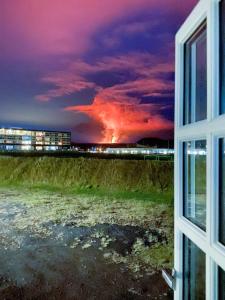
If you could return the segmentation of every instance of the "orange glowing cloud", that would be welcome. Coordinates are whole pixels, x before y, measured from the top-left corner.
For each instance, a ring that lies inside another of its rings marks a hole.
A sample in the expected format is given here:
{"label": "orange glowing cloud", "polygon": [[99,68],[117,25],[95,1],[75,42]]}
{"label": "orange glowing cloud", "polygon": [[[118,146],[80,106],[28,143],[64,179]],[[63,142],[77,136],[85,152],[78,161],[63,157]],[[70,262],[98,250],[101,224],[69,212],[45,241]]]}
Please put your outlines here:
{"label": "orange glowing cloud", "polygon": [[122,101],[110,101],[107,99],[96,97],[91,105],[75,106],[71,106],[66,108],[67,111],[72,111],[84,113],[102,125],[103,130],[102,134],[104,138],[99,142],[106,143],[127,142],[135,138],[143,136],[150,136],[165,130],[172,130],[173,126],[172,122],[167,120],[160,115],[160,108],[154,104],[142,104],[137,101],[131,101],[127,103]]}
{"label": "orange glowing cloud", "polygon": [[[132,53],[126,56],[108,57],[103,58],[94,64],[90,64],[80,60],[71,62],[66,70],[47,75],[41,80],[55,87],[49,90],[46,93],[35,96],[38,101],[48,101],[58,97],[68,97],[74,93],[87,89],[93,89],[96,93],[91,105],[75,105],[65,107],[64,111],[69,111],[83,113],[94,121],[99,127],[101,131],[100,136],[104,137],[99,142],[109,143],[114,142],[126,142],[137,139],[142,136],[150,136],[156,135],[165,131],[171,131],[173,127],[172,121],[167,120],[163,115],[163,111],[171,108],[171,103],[163,104],[154,99],[154,103],[143,103],[142,100],[146,98],[153,98],[157,99],[164,98],[172,98],[174,86],[172,79],[166,79],[166,74],[173,72],[173,64],[165,62],[159,58],[147,53]],[[126,77],[124,82],[105,87],[98,85],[90,77],[100,73],[116,74],[120,71],[126,74],[132,73],[133,78]]]}

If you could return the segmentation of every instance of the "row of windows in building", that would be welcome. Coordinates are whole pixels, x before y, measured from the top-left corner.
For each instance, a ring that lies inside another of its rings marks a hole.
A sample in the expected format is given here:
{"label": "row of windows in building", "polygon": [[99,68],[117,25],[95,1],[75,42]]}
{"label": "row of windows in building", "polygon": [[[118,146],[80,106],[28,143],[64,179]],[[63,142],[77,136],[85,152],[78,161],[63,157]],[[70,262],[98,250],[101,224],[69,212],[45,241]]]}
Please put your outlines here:
{"label": "row of windows in building", "polygon": [[30,144],[47,145],[51,144],[66,145],[70,145],[70,140],[69,138],[65,139],[56,139],[50,138],[52,139],[47,138],[43,139],[37,139],[39,138],[34,139],[26,138],[27,139],[15,137],[6,137],[2,138],[0,135],[0,144]]}
{"label": "row of windows in building", "polygon": [[23,136],[37,136],[41,137],[48,136],[63,136],[67,137],[70,132],[49,131],[44,131],[30,130],[14,128],[0,128],[0,135],[4,135]]}
{"label": "row of windows in building", "polygon": [[1,145],[0,143],[0,151],[54,151],[59,150],[68,149],[68,147],[60,146],[51,145],[45,146],[41,146],[23,145]]}
{"label": "row of windows in building", "polygon": [[71,136],[70,132],[57,132],[49,131],[43,132],[37,131],[33,131],[21,129],[10,129],[0,128],[0,150],[57,150],[66,148],[69,148],[71,144]]}

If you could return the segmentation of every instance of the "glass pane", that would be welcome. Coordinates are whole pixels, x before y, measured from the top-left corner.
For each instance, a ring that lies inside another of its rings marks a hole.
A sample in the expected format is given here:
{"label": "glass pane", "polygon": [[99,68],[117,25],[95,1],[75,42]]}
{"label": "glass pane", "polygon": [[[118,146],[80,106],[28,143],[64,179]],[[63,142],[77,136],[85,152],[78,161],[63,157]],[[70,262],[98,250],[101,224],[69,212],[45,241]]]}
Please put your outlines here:
{"label": "glass pane", "polygon": [[221,102],[220,109],[221,113],[225,113],[225,2],[224,0],[219,4],[221,5],[220,10],[220,35],[221,33],[220,40],[220,54],[221,52],[220,59],[220,81],[221,89],[220,87],[221,93]]}
{"label": "glass pane", "polygon": [[225,139],[220,139],[219,146],[220,151],[219,160],[219,174],[220,172],[219,181],[219,241],[225,245]]}
{"label": "glass pane", "polygon": [[184,142],[184,174],[183,178],[184,182],[184,216],[205,231],[206,227],[206,153],[206,140],[200,140],[198,141],[194,141]]}
{"label": "glass pane", "polygon": [[184,237],[184,259],[183,266],[184,264],[183,279],[183,290],[184,300],[205,300],[205,254],[192,242],[186,237]]}
{"label": "glass pane", "polygon": [[185,81],[184,92],[184,124],[186,124],[206,119],[207,113],[207,46],[206,39],[207,41],[206,25],[206,21],[194,34],[185,44],[185,72],[184,77]]}
{"label": "glass pane", "polygon": [[225,271],[220,268],[219,269],[219,300],[225,300]]}

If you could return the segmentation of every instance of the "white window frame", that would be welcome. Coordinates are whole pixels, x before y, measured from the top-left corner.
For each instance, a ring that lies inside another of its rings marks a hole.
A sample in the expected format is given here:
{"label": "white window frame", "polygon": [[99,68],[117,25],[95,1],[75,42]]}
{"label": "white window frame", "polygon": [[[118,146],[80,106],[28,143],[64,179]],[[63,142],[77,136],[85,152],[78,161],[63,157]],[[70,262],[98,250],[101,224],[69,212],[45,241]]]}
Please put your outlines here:
{"label": "white window frame", "polygon": [[[184,234],[197,245],[206,255],[206,300],[219,300],[217,288],[218,284],[217,267],[218,265],[225,270],[225,247],[218,242],[218,213],[219,209],[218,188],[218,139],[225,136],[225,114],[219,116],[219,4],[220,0],[200,0],[190,15],[177,33],[176,38],[176,71],[175,82],[176,86],[175,91],[175,196],[175,252],[174,267],[176,271],[176,286],[174,296],[174,300],[179,300],[183,299],[183,238]],[[207,119],[194,123],[183,125],[184,89],[184,47],[185,43],[199,27],[205,19],[207,22]],[[206,221],[206,232],[203,231],[183,216],[183,142],[193,140],[201,140],[205,139],[207,143],[207,166],[206,170],[207,174]]]}

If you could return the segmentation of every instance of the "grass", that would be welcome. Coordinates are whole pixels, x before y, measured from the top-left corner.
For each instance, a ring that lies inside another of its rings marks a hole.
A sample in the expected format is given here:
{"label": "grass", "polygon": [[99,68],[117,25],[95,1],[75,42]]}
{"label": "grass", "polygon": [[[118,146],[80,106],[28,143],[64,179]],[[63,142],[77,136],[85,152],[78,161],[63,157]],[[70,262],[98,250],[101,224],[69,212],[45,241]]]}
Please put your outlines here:
{"label": "grass", "polygon": [[72,194],[95,195],[101,197],[105,196],[123,199],[150,200],[159,203],[163,202],[172,204],[173,194],[173,162],[155,161],[121,160],[114,160],[75,158],[59,158],[41,157],[37,158],[11,157],[0,157],[0,185],[7,187],[21,187],[52,191],[56,191],[68,194]]}
{"label": "grass", "polygon": [[45,191],[51,193],[56,193],[66,195],[74,195],[92,197],[100,199],[104,199],[108,201],[115,199],[126,201],[142,202],[151,202],[157,204],[161,204],[165,203],[172,208],[173,204],[173,196],[171,191],[162,192],[155,190],[148,192],[134,191],[112,190],[108,190],[103,188],[85,187],[73,187],[65,188],[51,185],[43,184],[33,185],[17,183],[16,184],[12,183],[7,184],[5,183],[0,183],[0,188],[4,188],[15,189],[22,191],[26,190],[32,192],[40,192]]}

